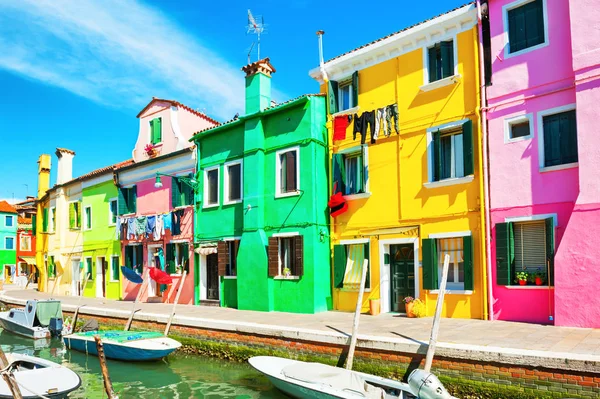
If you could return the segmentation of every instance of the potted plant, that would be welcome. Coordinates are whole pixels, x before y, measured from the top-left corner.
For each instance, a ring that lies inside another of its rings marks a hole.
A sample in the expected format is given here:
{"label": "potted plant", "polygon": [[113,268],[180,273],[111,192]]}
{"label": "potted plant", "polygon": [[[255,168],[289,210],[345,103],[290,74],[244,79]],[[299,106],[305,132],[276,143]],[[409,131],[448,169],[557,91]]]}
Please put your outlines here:
{"label": "potted plant", "polygon": [[283,273],[284,277],[290,277],[291,273],[290,269],[286,267],[286,268],[283,269]]}
{"label": "potted plant", "polygon": [[534,278],[535,285],[540,286],[544,284],[545,276],[545,274],[539,271],[535,273],[535,280]]}
{"label": "potted plant", "polygon": [[412,302],[413,306],[413,307],[412,311],[414,316],[418,318],[425,317],[426,315],[426,308],[425,304],[422,300],[418,299],[416,299]]}
{"label": "potted plant", "polygon": [[415,299],[413,297],[409,296],[408,296],[403,299],[403,300],[405,304],[406,312],[407,317],[411,318],[415,317],[414,313],[413,312],[414,303]]}
{"label": "potted plant", "polygon": [[520,285],[526,285],[529,275],[527,272],[523,271],[516,273],[516,278],[515,282],[516,282]]}
{"label": "potted plant", "polygon": [[144,150],[149,158],[154,157],[157,153],[155,147],[151,144],[147,144],[144,149]]}

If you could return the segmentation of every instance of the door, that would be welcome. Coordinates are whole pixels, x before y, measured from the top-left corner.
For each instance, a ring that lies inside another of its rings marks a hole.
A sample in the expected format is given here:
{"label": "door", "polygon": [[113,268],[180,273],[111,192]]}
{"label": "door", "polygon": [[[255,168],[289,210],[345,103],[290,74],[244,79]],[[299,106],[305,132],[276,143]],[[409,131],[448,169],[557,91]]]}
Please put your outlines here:
{"label": "door", "polygon": [[72,260],[72,292],[71,290],[73,296],[80,296],[81,294],[81,271],[80,266],[81,262],[80,259],[74,259],[76,260]]}
{"label": "door", "polygon": [[211,254],[207,256],[207,300],[219,300],[219,287],[218,264],[218,259],[217,254]]}
{"label": "door", "polygon": [[414,257],[414,248],[412,244],[403,244],[399,245],[390,245],[390,258],[391,280],[391,311],[404,313],[406,311],[403,299],[408,296],[414,296],[415,292]]}
{"label": "door", "polygon": [[106,262],[104,257],[97,257],[96,268],[96,297],[101,298],[105,297],[105,266]]}

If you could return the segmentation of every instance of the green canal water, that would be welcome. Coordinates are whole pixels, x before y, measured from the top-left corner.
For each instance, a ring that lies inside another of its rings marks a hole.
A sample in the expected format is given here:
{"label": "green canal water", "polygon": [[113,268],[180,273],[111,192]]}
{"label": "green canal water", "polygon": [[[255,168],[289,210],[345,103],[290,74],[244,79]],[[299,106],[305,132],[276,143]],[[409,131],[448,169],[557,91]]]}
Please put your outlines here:
{"label": "green canal water", "polygon": [[[148,363],[130,363],[108,360],[108,366],[113,386],[121,399],[198,398],[280,398],[286,397],[276,390],[267,379],[248,365],[201,357],[177,354],[169,356],[166,360]],[[5,352],[14,352],[37,356],[63,365],[77,372],[82,380],[82,386],[70,395],[71,399],[93,399],[105,397],[99,363],[97,357],[69,350],[57,339],[47,342],[37,342],[8,333],[0,329],[0,345]]]}

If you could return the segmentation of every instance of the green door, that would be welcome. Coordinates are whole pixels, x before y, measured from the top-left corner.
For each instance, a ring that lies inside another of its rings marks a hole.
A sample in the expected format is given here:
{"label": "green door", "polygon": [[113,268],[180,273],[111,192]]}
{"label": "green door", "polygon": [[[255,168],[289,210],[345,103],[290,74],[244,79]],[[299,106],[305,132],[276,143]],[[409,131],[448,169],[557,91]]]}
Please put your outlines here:
{"label": "green door", "polygon": [[403,244],[401,245],[390,245],[390,252],[391,286],[391,308],[393,312],[405,313],[405,304],[403,299],[408,296],[414,296],[415,288],[414,263],[414,248],[412,244]]}

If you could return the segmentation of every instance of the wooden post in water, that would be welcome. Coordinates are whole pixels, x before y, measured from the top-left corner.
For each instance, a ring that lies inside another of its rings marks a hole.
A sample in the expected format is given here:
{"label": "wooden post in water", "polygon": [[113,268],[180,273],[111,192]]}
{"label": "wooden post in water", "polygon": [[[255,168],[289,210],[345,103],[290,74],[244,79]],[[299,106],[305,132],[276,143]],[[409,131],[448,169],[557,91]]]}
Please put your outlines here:
{"label": "wooden post in water", "polygon": [[444,260],[442,276],[436,306],[436,310],[433,322],[426,358],[424,369],[426,372],[430,372],[435,351],[441,318],[441,316],[446,288],[450,257],[446,253]]}
{"label": "wooden post in water", "polygon": [[31,283],[32,279],[33,278],[35,274],[34,273],[30,273],[30,275],[28,277],[27,282],[25,288],[26,290],[28,286]]}
{"label": "wooden post in water", "polygon": [[104,352],[103,345],[99,336],[95,334],[94,339],[95,340],[103,378],[104,383],[104,387],[109,399],[118,399],[118,397],[114,391],[111,380],[109,375]]}
{"label": "wooden post in water", "polygon": [[78,315],[80,308],[85,305],[81,305],[81,301],[83,297],[85,287],[90,276],[91,275],[87,272],[84,278],[83,284],[80,297],[79,298],[79,305],[76,309],[73,320],[72,325],[72,329],[71,333],[75,333],[76,324],[78,319]]}
{"label": "wooden post in water", "polygon": [[129,331],[130,328],[133,321],[134,314],[136,310],[136,306],[138,301],[141,296],[142,292],[149,281],[150,277],[148,272],[147,271],[146,276],[146,277],[141,284],[140,288],[133,304],[132,311],[124,329],[125,331]]}
{"label": "wooden post in water", "polygon": [[348,355],[346,365],[346,369],[350,370],[352,369],[354,353],[357,341],[358,328],[362,305],[362,300],[364,292],[365,287],[368,264],[369,261],[366,258],[363,262],[361,281],[356,307],[353,324],[353,328],[352,333]]}
{"label": "wooden post in water", "polygon": [[[4,380],[9,388],[14,399],[22,399],[22,395],[20,389],[16,380],[12,372],[6,371],[1,372],[1,373]],[[9,367],[9,363],[3,351],[0,346],[0,369],[3,370]]]}
{"label": "wooden post in water", "polygon": [[178,302],[184,283],[187,273],[185,270],[180,281],[179,288],[176,294],[175,300],[173,306],[171,314],[166,327],[165,330],[164,335],[167,336],[171,326],[175,313],[176,306]]}

